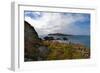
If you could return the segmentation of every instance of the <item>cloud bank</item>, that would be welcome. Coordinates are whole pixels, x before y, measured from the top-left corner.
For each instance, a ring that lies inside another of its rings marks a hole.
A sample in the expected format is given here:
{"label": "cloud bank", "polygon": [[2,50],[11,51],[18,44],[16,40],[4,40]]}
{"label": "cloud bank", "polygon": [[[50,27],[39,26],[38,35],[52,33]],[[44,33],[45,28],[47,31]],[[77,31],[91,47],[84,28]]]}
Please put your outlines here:
{"label": "cloud bank", "polygon": [[78,13],[60,13],[44,12],[39,12],[25,11],[24,16],[25,14],[25,20],[31,24],[33,27],[34,25],[35,30],[37,31],[39,35],[46,35],[50,33],[63,33],[67,34],[82,35],[90,35],[90,14]]}

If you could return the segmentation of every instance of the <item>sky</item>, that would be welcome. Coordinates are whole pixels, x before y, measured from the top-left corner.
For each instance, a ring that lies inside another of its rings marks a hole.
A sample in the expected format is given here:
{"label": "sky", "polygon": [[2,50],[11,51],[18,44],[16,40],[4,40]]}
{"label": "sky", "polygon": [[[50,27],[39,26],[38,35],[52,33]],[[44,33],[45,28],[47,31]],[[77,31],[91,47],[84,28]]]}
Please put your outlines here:
{"label": "sky", "polygon": [[62,33],[66,34],[79,35],[90,35],[90,14],[84,13],[67,13],[69,12],[64,13],[58,12],[60,13],[54,12],[40,12],[28,11],[24,11],[24,20],[30,23],[35,29],[39,36],[40,35],[46,35],[52,33]]}

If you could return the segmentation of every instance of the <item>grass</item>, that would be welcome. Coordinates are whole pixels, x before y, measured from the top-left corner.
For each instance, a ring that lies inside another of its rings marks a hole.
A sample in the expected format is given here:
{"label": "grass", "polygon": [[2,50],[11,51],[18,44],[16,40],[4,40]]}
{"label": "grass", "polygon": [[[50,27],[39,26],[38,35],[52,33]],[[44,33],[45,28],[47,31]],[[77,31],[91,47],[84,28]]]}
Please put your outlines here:
{"label": "grass", "polygon": [[[36,42],[36,44],[32,46],[29,46],[27,47],[31,49],[25,50],[28,52],[24,55],[27,55],[24,57],[29,58],[25,61],[28,61],[28,59],[32,59],[33,61],[48,60],[57,60],[72,59],[85,59],[90,58],[90,49],[85,47],[84,45],[78,44],[66,43],[62,43],[55,41],[51,41],[53,40],[49,41],[51,40],[43,40],[37,44]],[[38,48],[40,47],[43,46],[49,49],[47,50],[48,49],[44,49],[48,51],[47,52],[43,52],[41,53]],[[42,59],[38,60],[39,56],[41,58]],[[30,45],[29,43],[28,45]]]}
{"label": "grass", "polygon": [[[68,44],[64,43],[60,43],[56,41],[43,41],[43,45],[49,48],[50,50],[50,51],[47,57],[47,60],[55,60],[68,59],[83,59],[91,57],[90,56],[90,49],[89,49],[82,45],[78,44],[74,44],[70,43]],[[88,55],[85,55],[86,54]]]}

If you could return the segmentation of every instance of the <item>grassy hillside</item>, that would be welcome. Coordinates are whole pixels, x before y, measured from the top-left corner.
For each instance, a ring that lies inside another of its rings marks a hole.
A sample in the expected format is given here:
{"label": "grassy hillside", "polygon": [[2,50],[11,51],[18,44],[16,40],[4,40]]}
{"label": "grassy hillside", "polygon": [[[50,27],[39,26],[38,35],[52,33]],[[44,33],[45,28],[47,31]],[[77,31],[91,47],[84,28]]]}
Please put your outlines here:
{"label": "grassy hillside", "polygon": [[83,46],[84,45],[76,44],[69,43],[69,44],[64,43],[60,43],[56,41],[55,42],[53,41],[43,41],[44,46],[47,46],[50,50],[50,51],[47,58],[49,60],[55,60],[68,59],[85,59],[90,57],[90,49]]}

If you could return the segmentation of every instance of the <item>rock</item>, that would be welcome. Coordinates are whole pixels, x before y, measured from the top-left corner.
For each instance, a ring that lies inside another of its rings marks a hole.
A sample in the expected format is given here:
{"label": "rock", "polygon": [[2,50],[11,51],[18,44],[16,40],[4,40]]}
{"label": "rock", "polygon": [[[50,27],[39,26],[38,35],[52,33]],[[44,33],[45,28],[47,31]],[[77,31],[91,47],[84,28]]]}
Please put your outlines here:
{"label": "rock", "polygon": [[[39,37],[33,26],[31,26],[28,22],[24,21],[24,46],[25,48],[24,55],[25,53],[24,58],[28,58],[24,60],[27,61],[29,61],[30,60],[30,59],[34,61],[35,60],[37,60],[38,55],[39,51],[38,47],[39,47],[41,43],[40,44],[41,40],[40,41]],[[28,59],[29,59],[29,60],[28,60]]]}
{"label": "rock", "polygon": [[[49,52],[51,51],[49,49],[48,47],[45,47],[45,46],[40,46],[38,49],[39,49],[39,55],[40,55],[40,58],[42,58],[40,60],[46,60],[47,57]],[[38,59],[39,60],[39,59]]]}

